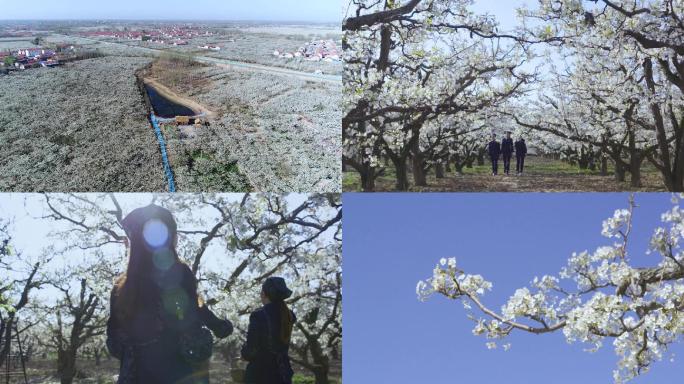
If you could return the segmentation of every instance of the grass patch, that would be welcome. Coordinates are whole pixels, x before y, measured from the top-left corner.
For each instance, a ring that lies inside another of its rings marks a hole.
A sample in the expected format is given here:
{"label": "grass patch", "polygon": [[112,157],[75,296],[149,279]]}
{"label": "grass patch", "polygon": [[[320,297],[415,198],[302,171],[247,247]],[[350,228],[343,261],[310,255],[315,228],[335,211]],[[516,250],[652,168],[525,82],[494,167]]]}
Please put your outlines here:
{"label": "grass patch", "polygon": [[[293,377],[292,380],[293,384],[315,384],[315,378],[311,376],[307,376],[300,373],[296,373]],[[340,382],[332,378],[328,381],[332,384],[336,384],[340,383]]]}
{"label": "grass patch", "polygon": [[194,150],[188,154],[187,167],[192,183],[192,188],[199,190],[242,192],[247,192],[253,190],[249,181],[241,171],[236,162],[225,162],[217,161],[213,155],[201,150]]}
{"label": "grass patch", "polygon": [[177,53],[165,52],[156,60],[152,64],[145,75],[156,79],[162,84],[182,94],[190,95],[199,92],[210,84],[210,80],[202,73],[202,69],[207,64],[200,63],[195,60],[194,56],[181,54]]}

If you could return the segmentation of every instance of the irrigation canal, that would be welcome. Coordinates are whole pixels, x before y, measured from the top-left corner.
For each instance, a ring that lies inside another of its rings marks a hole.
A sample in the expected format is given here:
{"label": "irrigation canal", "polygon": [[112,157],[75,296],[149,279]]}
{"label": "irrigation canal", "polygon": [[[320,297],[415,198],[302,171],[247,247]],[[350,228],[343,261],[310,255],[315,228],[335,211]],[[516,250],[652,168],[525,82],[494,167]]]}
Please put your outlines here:
{"label": "irrigation canal", "polygon": [[165,118],[173,118],[177,116],[193,116],[197,114],[191,109],[183,105],[174,102],[164,97],[152,86],[146,83],[144,86],[155,114],[160,117]]}
{"label": "irrigation canal", "polygon": [[168,157],[165,140],[160,128],[159,123],[153,111],[150,115],[150,120],[153,126],[159,144],[163,162],[163,164],[167,179],[168,182],[169,192],[176,192],[175,183],[173,174]]}

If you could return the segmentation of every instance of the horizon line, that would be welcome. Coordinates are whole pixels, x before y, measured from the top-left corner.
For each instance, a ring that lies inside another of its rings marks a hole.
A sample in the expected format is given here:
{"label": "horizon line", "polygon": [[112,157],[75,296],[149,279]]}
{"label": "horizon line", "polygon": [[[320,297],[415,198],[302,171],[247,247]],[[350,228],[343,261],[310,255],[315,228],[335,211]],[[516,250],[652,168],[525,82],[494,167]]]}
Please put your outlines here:
{"label": "horizon line", "polygon": [[266,22],[289,23],[301,23],[324,24],[340,24],[341,28],[341,21],[324,21],[302,20],[281,20],[259,19],[171,19],[173,18],[165,19],[163,18],[159,19],[148,19],[144,18],[140,19],[118,18],[78,18],[74,19],[64,18],[56,18],[52,19],[48,18],[40,19],[20,19],[0,19],[0,22],[11,21],[20,21],[24,22],[29,21],[187,21],[194,21],[229,22]]}

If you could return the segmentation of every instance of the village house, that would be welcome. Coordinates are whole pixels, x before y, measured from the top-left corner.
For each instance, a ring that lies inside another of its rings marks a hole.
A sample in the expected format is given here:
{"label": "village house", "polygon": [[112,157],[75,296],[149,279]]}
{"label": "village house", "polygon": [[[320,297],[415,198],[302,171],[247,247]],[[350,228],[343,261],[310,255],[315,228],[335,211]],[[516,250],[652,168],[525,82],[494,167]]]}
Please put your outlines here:
{"label": "village house", "polygon": [[49,50],[42,48],[30,48],[26,49],[19,49],[3,56],[1,56],[3,64],[6,57],[14,57],[14,67],[22,70],[31,68],[46,67],[53,67],[60,64],[55,51]]}
{"label": "village house", "polygon": [[127,30],[122,31],[120,30],[105,30],[82,32],[82,35],[91,37],[110,38],[125,39],[141,41],[147,41],[155,43],[173,45],[177,46],[182,45],[189,45],[188,40],[201,36],[213,36],[213,32],[203,30],[201,27],[184,25],[171,25],[167,26],[140,29],[131,31]]}
{"label": "village house", "polygon": [[340,61],[340,52],[335,43],[330,40],[321,40],[317,41],[314,41],[303,47],[301,47],[295,52],[288,52],[277,50],[273,51],[273,55],[278,57],[288,59],[295,58],[303,58],[308,61],[312,61],[316,62],[321,61],[329,62]]}

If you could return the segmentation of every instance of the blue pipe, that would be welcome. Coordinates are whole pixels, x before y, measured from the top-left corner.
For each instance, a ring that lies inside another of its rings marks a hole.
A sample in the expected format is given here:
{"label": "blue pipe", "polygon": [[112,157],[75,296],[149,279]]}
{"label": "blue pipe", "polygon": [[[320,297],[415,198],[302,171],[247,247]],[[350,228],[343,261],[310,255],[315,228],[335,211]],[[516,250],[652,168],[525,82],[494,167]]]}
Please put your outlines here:
{"label": "blue pipe", "polygon": [[169,188],[169,192],[176,192],[175,188],[175,184],[173,175],[168,158],[166,150],[166,146],[165,141],[158,123],[156,116],[151,112],[151,121],[155,130],[156,135],[160,146],[162,157],[164,167],[168,182]]}

